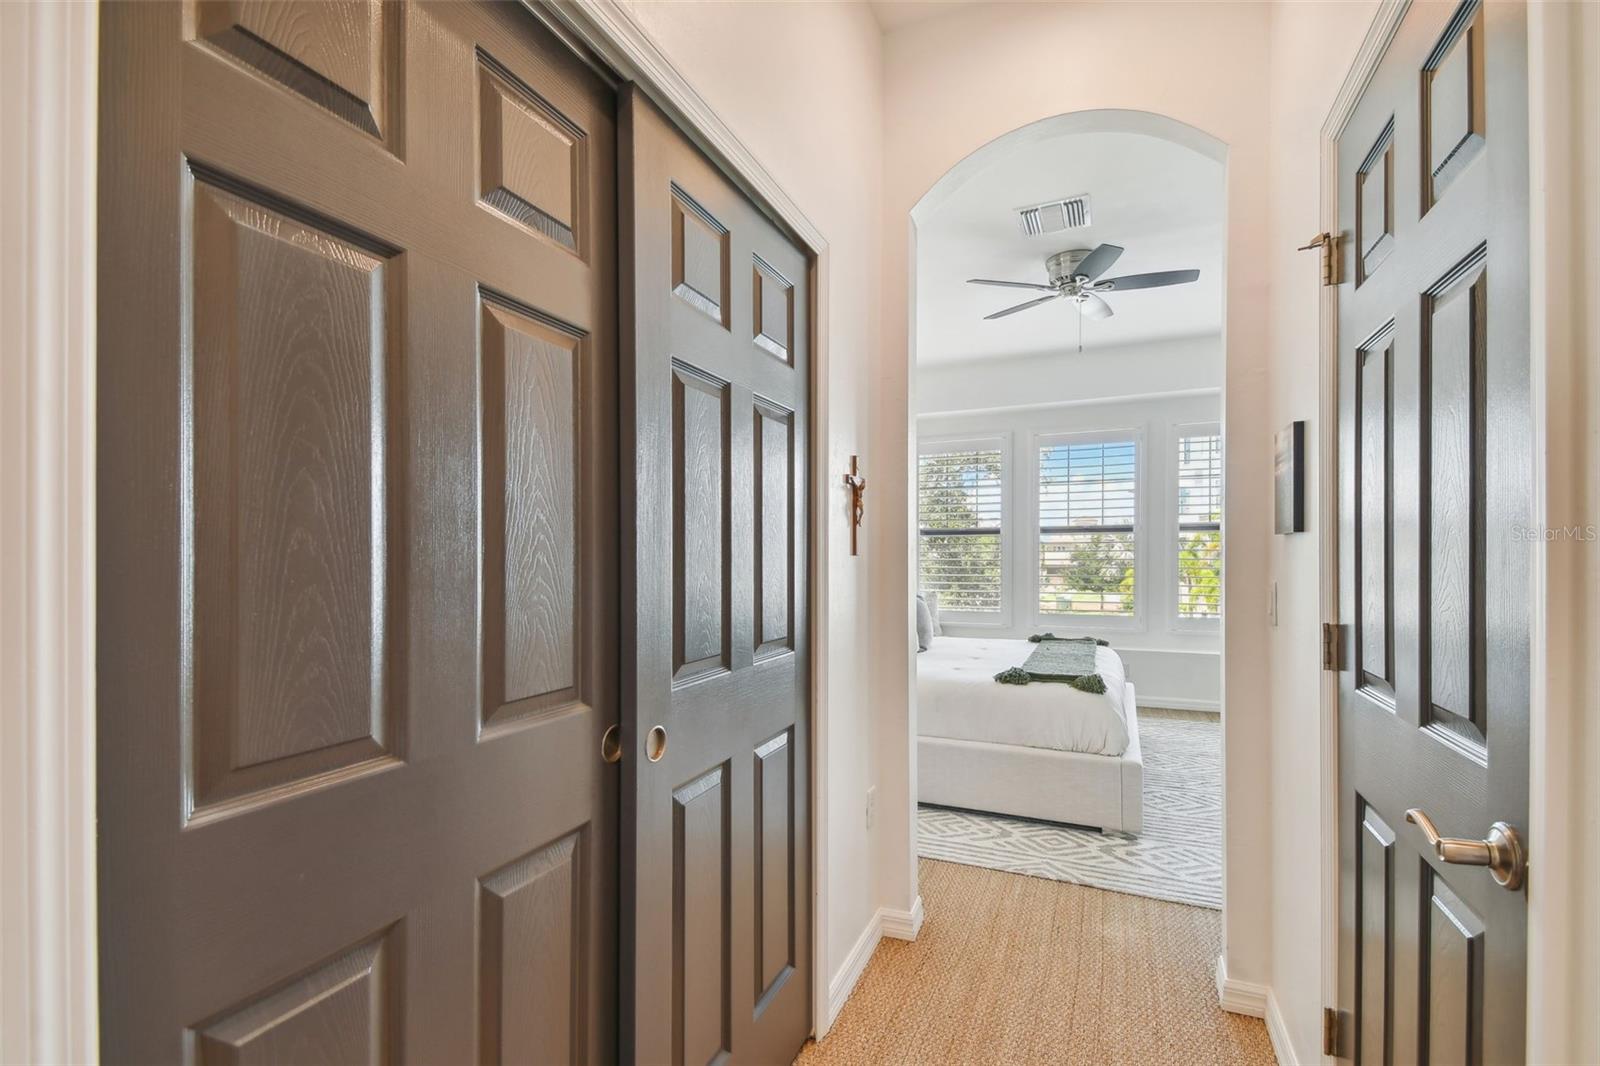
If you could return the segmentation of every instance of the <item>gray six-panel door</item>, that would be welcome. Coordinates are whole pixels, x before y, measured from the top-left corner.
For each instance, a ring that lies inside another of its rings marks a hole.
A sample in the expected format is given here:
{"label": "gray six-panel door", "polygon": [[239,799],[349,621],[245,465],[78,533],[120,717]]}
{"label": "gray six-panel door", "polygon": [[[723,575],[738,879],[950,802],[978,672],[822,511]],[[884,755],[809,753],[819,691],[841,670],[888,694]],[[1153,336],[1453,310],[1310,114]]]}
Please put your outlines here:
{"label": "gray six-panel door", "polygon": [[102,1057],[108,1062],[608,1062],[616,1057],[616,770],[600,760],[600,737],[617,719],[615,101],[611,88],[517,5],[196,1],[102,5],[98,419],[99,950]]}
{"label": "gray six-panel door", "polygon": [[1529,402],[1528,181],[1525,11],[1520,4],[1419,2],[1410,8],[1338,142],[1344,282],[1339,293],[1340,616],[1350,635],[1339,683],[1341,874],[1340,1000],[1347,1018],[1342,1053],[1360,1063],[1514,1063],[1524,1056],[1526,884],[1503,885],[1485,868],[1445,860],[1487,856],[1465,844],[1438,851],[1425,835],[1430,822],[1447,838],[1486,839],[1499,821],[1528,848],[1527,813],[1532,441]]}
{"label": "gray six-panel door", "polygon": [[807,552],[811,266],[806,256],[637,92],[625,92],[621,109],[624,453],[633,463],[633,493],[623,496],[624,563],[623,1026],[623,1057],[646,1063],[788,1062],[811,1030],[811,988]]}

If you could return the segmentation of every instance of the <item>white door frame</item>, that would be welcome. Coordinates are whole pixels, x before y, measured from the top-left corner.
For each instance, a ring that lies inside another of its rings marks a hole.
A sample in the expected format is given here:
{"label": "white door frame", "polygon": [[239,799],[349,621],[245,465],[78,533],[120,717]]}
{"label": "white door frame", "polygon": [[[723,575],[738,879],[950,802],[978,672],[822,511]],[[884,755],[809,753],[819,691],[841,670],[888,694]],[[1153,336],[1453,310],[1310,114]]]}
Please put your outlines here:
{"label": "white door frame", "polygon": [[0,1062],[90,1062],[97,1057],[94,602],[95,592],[96,122],[98,10],[93,4],[0,4],[0,129],[10,150],[0,154]]}
{"label": "white door frame", "polygon": [[[1594,932],[1583,896],[1600,832],[1580,814],[1585,797],[1582,745],[1596,742],[1600,702],[1583,679],[1595,677],[1579,652],[1600,637],[1585,600],[1600,571],[1581,551],[1556,553],[1540,538],[1530,546],[1530,833],[1537,876],[1530,879],[1528,924],[1527,1061],[1590,1061],[1598,1051],[1593,1009],[1600,950],[1574,931]],[[1583,143],[1572,138],[1582,122],[1594,136],[1600,106],[1580,104],[1583,4],[1538,4],[1528,7],[1530,98],[1530,291],[1543,294],[1532,301],[1530,357],[1534,528],[1595,524],[1600,495],[1585,484],[1598,448],[1587,436],[1587,418],[1598,414],[1584,388],[1597,351],[1596,323],[1573,312],[1587,297],[1571,268],[1587,259],[1590,291],[1600,284],[1600,254],[1594,243],[1600,199],[1579,180]],[[1338,623],[1338,603],[1338,286],[1327,286],[1320,298],[1320,398],[1319,469],[1322,523],[1319,539],[1321,619]],[[1339,899],[1338,678],[1324,671],[1321,688],[1322,960],[1323,1003],[1338,1003]],[[1325,232],[1339,234],[1337,142],[1412,1],[1382,0],[1321,131],[1321,225]],[[1588,240],[1568,223],[1581,216],[1590,219]],[[1591,46],[1600,22],[1592,13],[1587,28]]]}
{"label": "white door frame", "polygon": [[[0,158],[0,428],[0,531],[0,769],[0,1061],[89,1063],[99,1060],[95,814],[95,434],[98,2],[0,4],[0,129],[25,149]],[[827,240],[616,0],[522,0],[531,12],[570,42],[580,43],[622,77],[636,82],[715,161],[815,255],[812,399],[812,790],[814,1021],[822,1028],[827,1006],[827,819],[815,817],[826,795],[829,545],[826,518],[835,494],[830,492],[827,378],[830,261]]]}

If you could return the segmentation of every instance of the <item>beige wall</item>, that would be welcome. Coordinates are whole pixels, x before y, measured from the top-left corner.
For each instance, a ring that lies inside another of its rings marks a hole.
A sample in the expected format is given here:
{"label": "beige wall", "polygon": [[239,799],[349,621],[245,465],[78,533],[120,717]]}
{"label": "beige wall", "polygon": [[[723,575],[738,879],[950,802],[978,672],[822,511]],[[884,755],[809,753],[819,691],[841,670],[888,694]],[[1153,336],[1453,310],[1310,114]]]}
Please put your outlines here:
{"label": "beige wall", "polygon": [[[875,490],[877,471],[867,437],[869,364],[878,339],[879,178],[881,163],[881,35],[872,14],[860,4],[627,2],[624,7],[820,231],[828,243],[826,307],[828,367],[822,387],[827,411],[827,464],[812,475],[834,484],[857,452]],[[882,901],[873,893],[872,837],[866,826],[866,791],[875,782],[868,688],[867,582],[872,554],[850,557],[841,482],[827,517],[827,574],[825,599],[815,605],[826,612],[828,654],[826,688],[827,762],[819,768],[827,782],[814,830],[825,843],[826,882],[825,955],[815,961],[824,980],[836,975]]]}
{"label": "beige wall", "polygon": [[1226,789],[1225,891],[1228,908],[1225,950],[1232,979],[1265,983],[1270,974],[1269,817],[1267,670],[1264,657],[1266,584],[1262,561],[1268,550],[1271,425],[1267,418],[1267,86],[1268,5],[1247,2],[1207,4],[983,4],[894,31],[886,37],[884,68],[883,343],[874,408],[875,499],[873,633],[879,641],[876,701],[882,796],[880,891],[891,906],[904,906],[915,894],[910,823],[912,721],[906,717],[912,668],[906,633],[911,584],[908,285],[911,210],[954,164],[993,139],[1035,121],[1070,112],[1115,108],[1154,112],[1192,127],[1227,145],[1228,244],[1226,367],[1223,398],[1227,442],[1226,647],[1246,649],[1225,668]]}
{"label": "beige wall", "polygon": [[[1595,905],[1600,870],[1600,673],[1600,544],[1581,536],[1543,542],[1537,558],[1535,597],[1534,676],[1531,741],[1530,849],[1537,874],[1529,886],[1529,1062],[1600,1062],[1600,922]],[[1600,530],[1600,196],[1600,9],[1594,2],[1534,4],[1529,10],[1532,210],[1530,290],[1533,302],[1532,374],[1536,432],[1542,432],[1535,508],[1545,529]]]}
{"label": "beige wall", "polygon": [[1315,253],[1295,251],[1320,230],[1320,130],[1376,8],[1375,0],[1351,2],[1302,2],[1273,5],[1270,32],[1270,145],[1268,219],[1270,426],[1281,426],[1298,419],[1307,421],[1307,534],[1272,537],[1267,569],[1278,585],[1278,625],[1269,631],[1271,731],[1270,744],[1271,986],[1295,1062],[1315,1061],[1320,1048],[1323,983],[1323,863],[1319,633],[1319,541],[1325,516],[1319,513],[1318,446],[1322,428],[1319,417],[1319,266]]}

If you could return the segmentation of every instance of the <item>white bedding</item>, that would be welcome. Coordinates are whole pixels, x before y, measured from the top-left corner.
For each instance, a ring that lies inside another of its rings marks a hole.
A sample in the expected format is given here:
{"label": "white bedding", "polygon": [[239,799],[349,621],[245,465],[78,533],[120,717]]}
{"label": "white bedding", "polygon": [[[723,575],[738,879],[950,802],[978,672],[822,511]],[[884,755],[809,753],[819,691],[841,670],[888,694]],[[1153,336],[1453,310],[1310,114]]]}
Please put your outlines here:
{"label": "white bedding", "polygon": [[1083,692],[1067,684],[1038,682],[1021,686],[1000,684],[992,679],[997,672],[1022,664],[1035,647],[1026,640],[975,639],[940,636],[933,641],[930,650],[917,654],[918,728],[919,735],[1115,756],[1121,756],[1128,747],[1129,733],[1124,715],[1125,670],[1119,656],[1109,647],[1096,648],[1096,664],[1108,691],[1099,695]]}

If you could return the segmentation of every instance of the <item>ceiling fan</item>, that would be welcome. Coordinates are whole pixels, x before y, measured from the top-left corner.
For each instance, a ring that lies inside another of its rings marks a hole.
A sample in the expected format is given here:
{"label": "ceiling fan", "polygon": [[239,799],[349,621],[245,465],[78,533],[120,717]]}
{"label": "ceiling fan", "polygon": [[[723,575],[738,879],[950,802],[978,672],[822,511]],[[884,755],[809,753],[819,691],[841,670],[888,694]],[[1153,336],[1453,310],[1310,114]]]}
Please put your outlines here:
{"label": "ceiling fan", "polygon": [[985,320],[998,319],[1061,298],[1071,299],[1082,317],[1104,319],[1114,316],[1113,308],[1099,294],[1185,284],[1197,281],[1200,271],[1191,269],[1136,274],[1100,280],[1101,275],[1113,265],[1125,250],[1119,246],[1103,243],[1092,249],[1073,249],[1053,254],[1045,262],[1049,284],[970,278],[970,284],[1037,290],[1048,294],[985,316]]}

